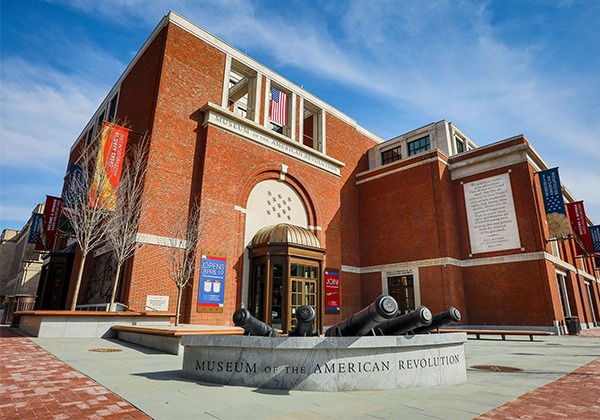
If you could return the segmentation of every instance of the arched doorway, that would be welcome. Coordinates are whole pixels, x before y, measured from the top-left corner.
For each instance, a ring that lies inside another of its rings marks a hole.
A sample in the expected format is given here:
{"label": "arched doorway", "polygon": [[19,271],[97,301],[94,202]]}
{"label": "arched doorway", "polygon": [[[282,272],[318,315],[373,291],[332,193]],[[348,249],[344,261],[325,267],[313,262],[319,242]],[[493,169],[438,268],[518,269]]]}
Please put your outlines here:
{"label": "arched doorway", "polygon": [[307,304],[314,307],[317,315],[315,327],[322,331],[323,307],[322,296],[322,268],[324,252],[316,236],[306,228],[282,223],[260,229],[256,234],[248,247],[250,260],[250,273],[249,310],[253,316],[276,328],[287,332],[295,326],[295,312],[298,307]]}

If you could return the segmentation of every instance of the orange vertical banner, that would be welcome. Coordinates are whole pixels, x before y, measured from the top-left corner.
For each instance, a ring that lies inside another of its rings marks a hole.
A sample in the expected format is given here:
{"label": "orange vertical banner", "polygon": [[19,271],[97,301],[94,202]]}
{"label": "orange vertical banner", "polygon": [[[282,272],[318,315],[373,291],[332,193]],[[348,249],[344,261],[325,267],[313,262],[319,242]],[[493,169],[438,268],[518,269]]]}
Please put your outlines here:
{"label": "orange vertical banner", "polygon": [[116,205],[117,189],[120,180],[125,152],[129,131],[127,128],[105,121],[103,128],[101,138],[101,143],[99,147],[94,178],[91,190],[90,201],[96,205],[113,211]]}

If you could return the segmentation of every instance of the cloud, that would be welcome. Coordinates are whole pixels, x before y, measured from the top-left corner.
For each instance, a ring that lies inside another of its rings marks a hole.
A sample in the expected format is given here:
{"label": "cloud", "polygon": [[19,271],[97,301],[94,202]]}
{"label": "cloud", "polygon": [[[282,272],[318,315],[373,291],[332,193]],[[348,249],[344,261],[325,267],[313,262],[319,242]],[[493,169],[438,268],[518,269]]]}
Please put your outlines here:
{"label": "cloud", "polygon": [[0,88],[0,105],[3,115],[3,121],[0,127],[0,135],[3,139],[2,146],[1,166],[11,168],[32,168],[56,173],[59,167],[66,168],[67,157],[66,153],[93,113],[105,94],[105,87],[95,85],[75,77],[70,77],[55,69],[26,62],[19,59],[7,59],[3,64],[3,82]]}

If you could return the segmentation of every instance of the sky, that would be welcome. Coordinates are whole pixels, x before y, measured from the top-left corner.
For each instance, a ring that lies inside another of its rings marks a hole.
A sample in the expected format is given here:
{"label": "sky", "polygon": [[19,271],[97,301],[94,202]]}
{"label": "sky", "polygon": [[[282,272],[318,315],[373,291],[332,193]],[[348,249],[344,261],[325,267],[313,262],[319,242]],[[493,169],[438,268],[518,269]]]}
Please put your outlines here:
{"label": "sky", "polygon": [[386,0],[273,1],[209,0],[61,0],[45,1],[0,0],[0,229],[22,229],[37,203],[43,203],[46,195],[60,195],[70,147],[141,46],[165,14],[174,11],[355,119],[359,124],[386,140],[442,119],[452,122],[480,146],[523,133],[550,168],[558,166],[561,180],[576,200],[583,200],[588,217],[600,225],[600,1],[584,0]]}

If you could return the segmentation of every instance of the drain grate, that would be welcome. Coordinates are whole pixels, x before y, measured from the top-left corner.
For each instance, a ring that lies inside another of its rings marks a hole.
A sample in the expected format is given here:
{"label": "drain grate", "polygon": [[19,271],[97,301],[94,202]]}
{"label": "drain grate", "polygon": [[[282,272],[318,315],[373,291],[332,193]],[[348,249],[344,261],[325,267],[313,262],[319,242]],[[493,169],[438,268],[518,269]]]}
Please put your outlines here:
{"label": "drain grate", "polygon": [[93,352],[106,353],[119,352],[123,351],[121,349],[109,348],[92,348],[94,349],[89,349],[88,351]]}
{"label": "drain grate", "polygon": [[471,368],[480,370],[484,370],[496,372],[519,372],[523,371],[522,369],[513,367],[494,365],[477,365],[475,366],[471,366]]}

